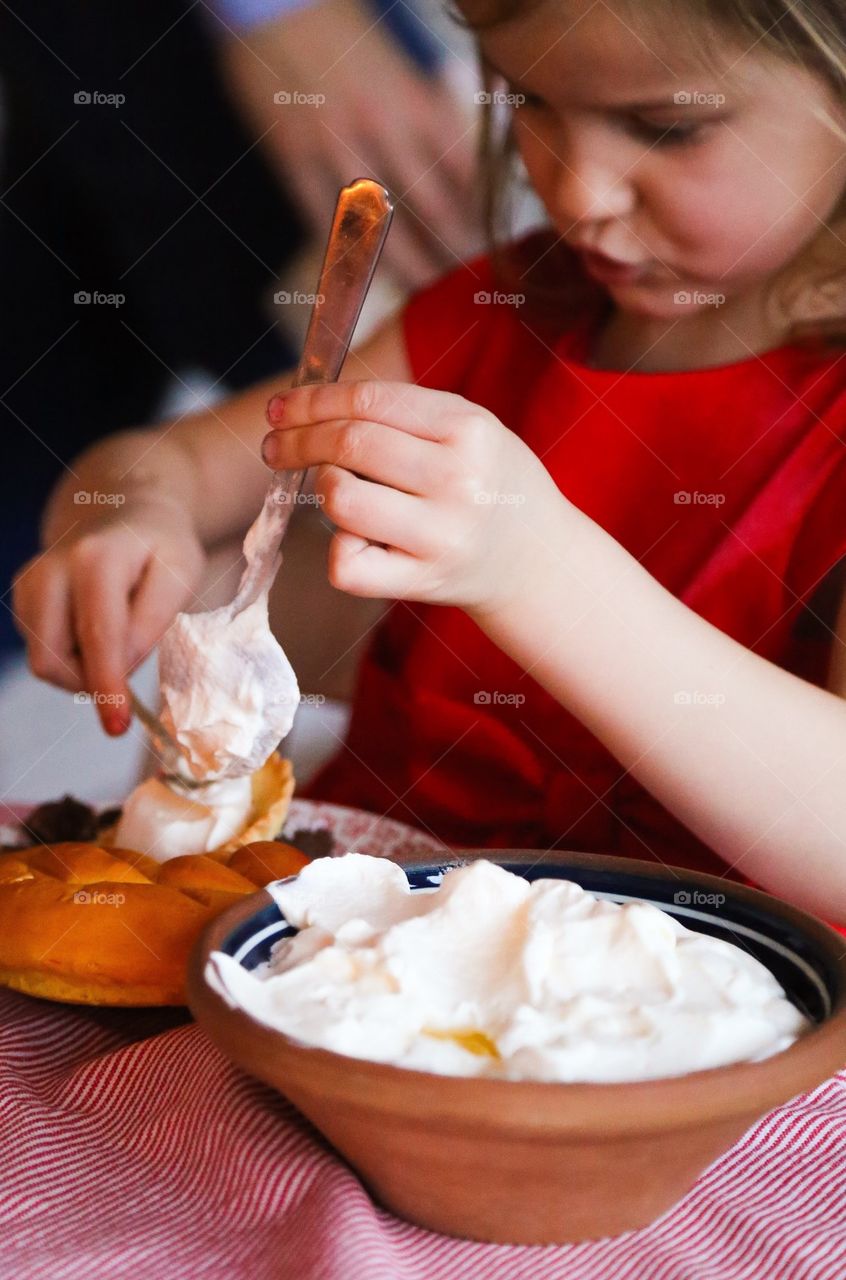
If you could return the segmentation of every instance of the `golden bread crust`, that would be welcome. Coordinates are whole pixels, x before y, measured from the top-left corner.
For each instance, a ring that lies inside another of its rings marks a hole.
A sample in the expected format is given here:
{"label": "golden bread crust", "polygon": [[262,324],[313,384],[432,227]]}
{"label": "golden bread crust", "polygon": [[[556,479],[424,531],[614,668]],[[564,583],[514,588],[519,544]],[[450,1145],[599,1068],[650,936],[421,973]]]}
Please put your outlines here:
{"label": "golden bread crust", "polygon": [[181,856],[160,863],[141,853],[92,843],[64,842],[0,854],[0,984],[34,996],[76,1003],[118,1005],[184,1005],[184,979],[189,953],[206,923],[236,901],[274,880],[295,874],[310,860],[293,846],[250,833],[280,830],[294,788],[290,763],[273,757],[254,780],[255,809],[252,821],[240,839],[213,853]]}

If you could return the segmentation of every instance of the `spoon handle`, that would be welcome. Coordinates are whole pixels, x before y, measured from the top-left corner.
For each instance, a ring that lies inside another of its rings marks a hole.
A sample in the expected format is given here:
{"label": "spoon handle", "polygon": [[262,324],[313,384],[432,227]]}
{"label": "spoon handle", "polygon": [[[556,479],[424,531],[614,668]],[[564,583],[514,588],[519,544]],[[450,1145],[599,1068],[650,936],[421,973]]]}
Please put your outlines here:
{"label": "spoon handle", "polygon": [[[336,381],[341,371],[366,296],[387,235],[394,206],[386,189],[370,179],[358,179],[340,191],[318,284],[316,296],[298,369],[292,385],[297,386]],[[274,473],[260,513],[244,540],[247,564],[231,607],[233,614],[241,611],[271,584],[281,562],[280,546],[305,477],[305,470]]]}

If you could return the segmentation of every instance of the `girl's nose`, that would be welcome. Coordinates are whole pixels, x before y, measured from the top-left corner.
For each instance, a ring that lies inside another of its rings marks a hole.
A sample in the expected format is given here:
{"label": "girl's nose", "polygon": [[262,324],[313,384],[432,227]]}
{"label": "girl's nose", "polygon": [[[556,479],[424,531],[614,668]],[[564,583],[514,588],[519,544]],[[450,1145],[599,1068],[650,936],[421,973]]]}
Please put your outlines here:
{"label": "girl's nose", "polygon": [[561,219],[572,225],[624,218],[631,213],[636,202],[634,188],[624,168],[603,162],[597,157],[566,157],[559,167],[555,188],[556,209]]}

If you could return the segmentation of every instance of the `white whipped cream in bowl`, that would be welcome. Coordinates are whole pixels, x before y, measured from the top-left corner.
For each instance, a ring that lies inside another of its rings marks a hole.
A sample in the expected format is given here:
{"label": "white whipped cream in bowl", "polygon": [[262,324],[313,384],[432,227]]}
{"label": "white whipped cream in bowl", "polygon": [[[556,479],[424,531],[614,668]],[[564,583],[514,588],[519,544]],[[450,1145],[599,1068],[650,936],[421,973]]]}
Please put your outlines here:
{"label": "white whipped cream in bowl", "polygon": [[358,854],[314,861],[295,878],[271,884],[254,903],[236,905],[211,925],[192,956],[188,978],[189,1004],[202,1028],[229,1059],[288,1098],[344,1156],[383,1206],[429,1230],[481,1241],[532,1245],[573,1242],[643,1228],[682,1196],[699,1175],[767,1111],[820,1084],[846,1062],[846,957],[841,936],[811,917],[752,888],[655,864],[591,854],[476,851],[464,861],[404,860],[404,867]]}
{"label": "white whipped cream in bowl", "polygon": [[250,971],[221,950],[210,955],[205,978],[228,1001],[262,1023],[304,1043],[355,1057],[428,1072],[550,1082],[623,1082],[663,1078],[766,1057],[789,1046],[810,1028],[810,1021],[789,999],[771,972],[743,946],[698,932],[649,902],[618,903],[592,895],[570,880],[527,879],[484,859],[451,869],[429,892],[413,891],[401,867],[385,860],[352,853],[340,858],[317,860],[295,878],[267,886],[282,915],[299,932],[278,942],[267,962]]}

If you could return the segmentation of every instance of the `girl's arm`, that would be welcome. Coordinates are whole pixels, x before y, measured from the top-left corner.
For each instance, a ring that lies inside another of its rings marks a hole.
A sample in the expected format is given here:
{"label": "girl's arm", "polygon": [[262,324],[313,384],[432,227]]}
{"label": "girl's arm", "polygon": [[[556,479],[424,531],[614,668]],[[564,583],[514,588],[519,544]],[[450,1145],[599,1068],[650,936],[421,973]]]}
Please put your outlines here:
{"label": "girl's arm", "polygon": [[[110,519],[110,508],[125,516],[147,504],[177,508],[189,521],[205,549],[235,536],[242,536],[259,509],[270,478],[260,455],[260,443],[267,429],[265,410],[270,396],[289,387],[295,372],[289,371],[259,383],[207,410],[153,426],[119,431],[97,442],[69,465],[47,503],[42,526],[42,542],[46,551],[73,530],[95,529]],[[367,378],[392,380],[410,377],[400,320],[394,315],[360,349],[350,352],[343,369],[341,380]],[[80,504],[77,494],[117,495],[119,507],[102,500]]]}
{"label": "girl's arm", "polygon": [[536,576],[510,598],[475,615],[492,640],[578,717],[661,803],[733,867],[770,890],[833,921],[846,924],[846,702],[756,655],[696,614],[655,581],[616,541],[562,501],[555,525],[544,529]]}
{"label": "girl's arm", "polygon": [[771,890],[836,921],[846,921],[846,702],[751,653],[691,610],[656,582],[619,543],[565,499],[538,458],[493,415],[455,395],[414,387],[366,383],[293,390],[286,398],[283,421],[269,438],[279,468],[318,464],[317,486],[337,527],[328,563],[334,585],[356,594],[447,603],[463,607],[501,648],[583,722],[648,790],[729,864]]}
{"label": "girl's arm", "polygon": [[[27,646],[29,663],[36,674],[64,688],[98,693],[97,706],[107,732],[121,733],[130,720],[127,676],[150,650],[180,608],[204,607],[201,591],[207,551],[240,537],[259,509],[270,477],[259,453],[268,398],[291,382],[290,372],[260,384],[208,410],[154,427],[122,431],[97,443],[69,466],[46,506],[42,533],[43,551],[17,573],[14,591],[16,621]],[[335,653],[347,648],[362,627],[360,609],[344,610],[337,592],[330,606],[326,604],[325,540],[292,529],[286,548],[285,575],[310,585],[310,602],[302,612],[303,628],[313,616],[338,628]],[[346,361],[342,378],[407,378],[409,373],[400,321],[394,317]],[[315,561],[309,573],[292,563],[301,552]],[[290,629],[284,639],[296,648],[299,634]],[[309,521],[298,512],[298,525]]]}

